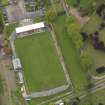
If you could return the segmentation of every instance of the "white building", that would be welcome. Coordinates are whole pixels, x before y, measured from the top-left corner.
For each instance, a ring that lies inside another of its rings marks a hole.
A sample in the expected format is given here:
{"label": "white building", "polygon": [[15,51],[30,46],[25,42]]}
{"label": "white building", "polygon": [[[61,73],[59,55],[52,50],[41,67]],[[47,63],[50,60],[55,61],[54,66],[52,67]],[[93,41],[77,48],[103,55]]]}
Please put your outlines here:
{"label": "white building", "polygon": [[44,22],[40,22],[38,23],[29,25],[20,27],[17,27],[15,31],[16,31],[16,33],[17,37],[23,35],[27,35],[39,32],[43,31],[45,29],[45,25]]}
{"label": "white building", "polygon": [[64,104],[63,100],[59,100],[54,104],[57,105],[64,105]]}
{"label": "white building", "polygon": [[22,84],[24,83],[23,76],[22,72],[18,72],[19,83]]}
{"label": "white building", "polygon": [[14,69],[15,70],[17,71],[22,69],[22,66],[19,58],[14,58],[12,61]]}

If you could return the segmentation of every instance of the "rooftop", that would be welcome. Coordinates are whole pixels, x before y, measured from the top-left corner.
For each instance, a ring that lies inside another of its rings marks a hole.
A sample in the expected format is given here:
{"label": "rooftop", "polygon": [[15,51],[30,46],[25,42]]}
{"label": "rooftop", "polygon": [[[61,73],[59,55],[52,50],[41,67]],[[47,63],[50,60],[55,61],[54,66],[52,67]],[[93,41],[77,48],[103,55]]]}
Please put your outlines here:
{"label": "rooftop", "polygon": [[40,22],[35,24],[25,26],[19,27],[16,28],[16,33],[20,33],[32,30],[36,29],[43,28],[45,27],[44,22]]}

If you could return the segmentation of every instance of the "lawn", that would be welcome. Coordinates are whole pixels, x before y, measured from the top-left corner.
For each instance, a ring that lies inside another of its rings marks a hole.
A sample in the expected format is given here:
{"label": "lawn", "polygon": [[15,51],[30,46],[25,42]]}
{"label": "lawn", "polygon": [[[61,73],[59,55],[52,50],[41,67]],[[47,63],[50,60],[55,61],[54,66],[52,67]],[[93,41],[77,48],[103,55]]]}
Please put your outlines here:
{"label": "lawn", "polygon": [[[91,56],[94,60],[94,66],[93,64],[94,68],[93,66],[94,69],[90,71],[95,75],[98,75],[95,70],[97,68],[101,66],[105,66],[105,53],[101,51],[97,50],[94,49],[90,41],[87,41],[85,44],[85,49]],[[94,13],[89,22],[84,26],[83,31],[90,33],[93,33],[98,30],[99,25],[103,20]],[[105,33],[105,29],[101,30],[103,31],[99,31],[99,37],[101,41],[105,42],[105,35],[104,35]],[[103,75],[102,73],[101,75]]]}
{"label": "lawn", "polygon": [[65,62],[67,66],[70,77],[74,86],[74,90],[77,92],[84,89],[87,83],[86,75],[84,71],[84,69],[83,71],[80,65],[80,60],[79,56],[80,52],[76,49],[68,35],[65,27],[66,23],[65,20],[66,22],[66,16],[64,15],[59,17],[57,17],[56,20],[53,24],[55,31],[56,36],[62,52],[64,59]]}
{"label": "lawn", "polygon": [[54,47],[50,33],[46,31],[46,32],[39,33],[29,37],[27,37],[20,39],[16,39],[16,43],[15,41],[16,46],[16,50],[18,55],[21,60],[22,65],[23,67],[24,75],[27,85],[29,91],[31,92],[35,91],[39,91],[54,88],[63,85],[67,82],[66,81],[61,65],[59,61],[59,59],[56,53],[56,51]]}
{"label": "lawn", "polygon": [[[90,94],[86,97],[82,99],[79,105],[99,105],[99,103],[102,103],[104,105],[105,105],[105,89],[101,90],[95,93],[91,94]],[[102,104],[100,104],[100,105],[101,105]]]}

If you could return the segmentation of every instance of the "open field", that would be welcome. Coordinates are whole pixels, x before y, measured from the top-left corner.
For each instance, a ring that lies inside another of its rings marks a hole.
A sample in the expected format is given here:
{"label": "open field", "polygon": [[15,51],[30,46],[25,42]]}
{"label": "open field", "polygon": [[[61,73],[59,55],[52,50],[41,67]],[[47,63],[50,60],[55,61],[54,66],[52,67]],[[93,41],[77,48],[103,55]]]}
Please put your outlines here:
{"label": "open field", "polygon": [[[92,71],[91,71],[94,75],[98,75],[95,70],[97,68],[101,66],[104,66],[105,64],[105,53],[101,51],[97,50],[94,49],[90,41],[87,41],[85,44],[85,49],[91,56],[94,60],[94,65],[92,66],[94,66]],[[85,26],[83,29],[83,31],[90,33],[95,33],[93,32],[98,31],[98,28],[101,22],[103,22],[103,20],[94,13],[90,20]],[[105,29],[101,30],[103,31],[99,31],[99,39],[104,42],[105,42],[105,34],[104,36],[105,32]]]}
{"label": "open field", "polygon": [[65,84],[66,82],[66,80],[61,66],[53,44],[52,39],[48,31],[40,33],[39,33],[32,36],[23,38],[21,39],[17,39],[15,45],[16,43],[16,50],[18,55],[21,60],[21,61],[23,68],[24,76],[26,80],[27,85],[29,90],[29,92],[39,91],[43,91],[44,90],[54,88]]}
{"label": "open field", "polygon": [[55,32],[59,45],[61,48],[64,59],[67,66],[70,77],[74,86],[74,89],[76,92],[84,89],[86,85],[87,81],[85,72],[82,69],[80,65],[80,60],[79,56],[80,52],[76,50],[76,49],[68,35],[66,31],[66,29],[64,25],[65,23],[66,25],[66,17],[64,14],[63,16],[57,17],[55,22],[53,24],[55,31]]}

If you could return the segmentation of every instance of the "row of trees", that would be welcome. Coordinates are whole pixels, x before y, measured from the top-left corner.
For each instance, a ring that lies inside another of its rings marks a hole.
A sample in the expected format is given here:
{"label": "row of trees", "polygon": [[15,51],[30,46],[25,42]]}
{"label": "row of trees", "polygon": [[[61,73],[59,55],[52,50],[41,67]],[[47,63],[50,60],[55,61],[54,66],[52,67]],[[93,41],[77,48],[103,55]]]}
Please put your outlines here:
{"label": "row of trees", "polygon": [[69,25],[67,31],[68,29],[69,36],[72,40],[73,44],[74,42],[75,47],[79,49],[83,47],[83,43],[81,35],[78,33],[79,28],[78,23],[74,22],[75,23],[72,23]]}
{"label": "row of trees", "polygon": [[3,80],[1,79],[1,75],[0,77],[0,94],[3,94]]}
{"label": "row of trees", "polygon": [[93,63],[93,61],[89,54],[85,51],[83,49],[84,41],[83,43],[83,38],[80,33],[80,25],[78,21],[73,17],[70,17],[67,22],[68,24],[69,22],[68,28],[67,26],[67,31],[70,38],[74,44],[76,48],[80,50],[81,51],[80,54],[80,63],[83,69],[86,70],[90,69]]}
{"label": "row of trees", "polygon": [[[83,51],[82,49],[84,44],[83,39],[83,38],[80,33],[80,25],[78,21],[73,17],[68,17],[66,20],[67,33],[69,36],[69,37],[72,41],[76,48],[81,51],[80,56],[80,63],[83,69],[86,70],[90,69],[93,63],[93,61],[89,54],[88,53]],[[45,14],[45,17],[48,22],[53,22],[55,20],[56,16],[57,15],[53,12],[55,11],[49,10],[47,10]]]}
{"label": "row of trees", "polygon": [[97,9],[96,12],[101,18],[105,20],[105,4],[100,5]]}
{"label": "row of trees", "polygon": [[0,33],[2,33],[4,28],[3,20],[2,13],[0,10]]}
{"label": "row of trees", "polygon": [[80,24],[79,23],[75,18],[71,17],[70,18],[69,24],[70,23],[67,28],[67,33],[68,31],[69,36],[72,40],[72,41],[77,49],[81,49],[83,46],[83,41],[82,37],[79,32],[80,30]]}

